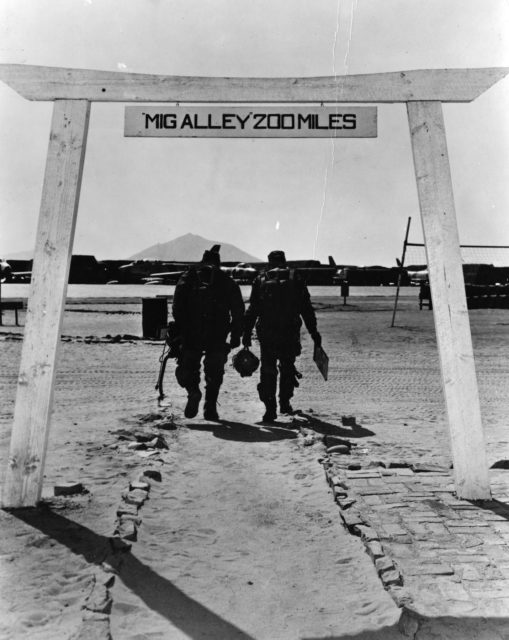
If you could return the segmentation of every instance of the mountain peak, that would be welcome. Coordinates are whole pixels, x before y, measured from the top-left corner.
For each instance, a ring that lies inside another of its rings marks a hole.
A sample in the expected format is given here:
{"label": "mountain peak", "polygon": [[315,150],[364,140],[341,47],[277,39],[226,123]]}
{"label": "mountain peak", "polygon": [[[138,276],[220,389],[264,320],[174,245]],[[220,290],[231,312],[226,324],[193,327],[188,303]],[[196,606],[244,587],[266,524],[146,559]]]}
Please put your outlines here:
{"label": "mountain peak", "polygon": [[253,256],[233,245],[216,240],[210,240],[193,233],[187,233],[165,243],[158,243],[139,252],[129,258],[133,260],[140,259],[147,259],[169,261],[188,261],[192,262],[201,260],[204,251],[211,248],[215,243],[221,245],[220,253],[222,262],[260,262],[259,258]]}

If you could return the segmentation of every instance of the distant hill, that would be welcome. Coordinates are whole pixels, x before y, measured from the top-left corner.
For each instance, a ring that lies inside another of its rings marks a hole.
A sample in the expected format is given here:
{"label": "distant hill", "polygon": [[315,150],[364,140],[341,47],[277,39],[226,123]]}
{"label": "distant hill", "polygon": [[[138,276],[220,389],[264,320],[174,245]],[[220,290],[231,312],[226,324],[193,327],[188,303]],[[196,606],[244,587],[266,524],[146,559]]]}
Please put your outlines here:
{"label": "distant hill", "polygon": [[133,260],[146,259],[169,261],[187,261],[192,262],[201,260],[204,251],[211,248],[215,244],[221,244],[220,254],[222,262],[260,262],[260,259],[248,254],[235,246],[216,240],[212,241],[195,234],[188,233],[173,240],[163,243],[159,243],[132,255],[129,259]]}

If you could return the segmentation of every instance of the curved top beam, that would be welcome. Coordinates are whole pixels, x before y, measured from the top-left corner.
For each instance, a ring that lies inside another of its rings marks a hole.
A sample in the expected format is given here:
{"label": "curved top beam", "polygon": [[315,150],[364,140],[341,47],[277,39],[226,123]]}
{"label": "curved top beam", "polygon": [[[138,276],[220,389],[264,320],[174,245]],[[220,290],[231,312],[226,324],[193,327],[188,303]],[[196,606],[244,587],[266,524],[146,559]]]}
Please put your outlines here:
{"label": "curved top beam", "polygon": [[286,78],[233,78],[154,75],[124,72],[101,71],[14,64],[0,64],[0,80],[29,100],[47,101],[61,99],[80,99],[105,102],[338,102],[388,103],[418,101],[470,102],[508,74],[509,68],[439,69],[324,77]]}

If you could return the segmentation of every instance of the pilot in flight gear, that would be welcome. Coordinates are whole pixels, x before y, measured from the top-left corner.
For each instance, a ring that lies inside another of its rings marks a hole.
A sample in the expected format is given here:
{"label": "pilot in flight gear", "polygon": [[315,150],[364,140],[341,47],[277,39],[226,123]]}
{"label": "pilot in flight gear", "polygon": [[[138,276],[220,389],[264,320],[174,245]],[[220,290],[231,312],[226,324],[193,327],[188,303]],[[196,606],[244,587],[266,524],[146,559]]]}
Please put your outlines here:
{"label": "pilot in flight gear", "polygon": [[299,274],[287,267],[284,251],[273,251],[269,254],[267,270],[260,274],[253,282],[249,307],[244,315],[243,342],[244,346],[250,346],[252,330],[255,326],[260,345],[261,355],[260,382],[258,386],[259,397],[265,405],[264,421],[274,421],[277,416],[277,381],[279,368],[279,408],[281,414],[290,414],[294,412],[290,402],[301,375],[295,368],[296,357],[301,354],[300,331],[303,321],[315,344],[321,345],[321,337],[317,330],[317,323],[307,287]]}
{"label": "pilot in flight gear", "polygon": [[[240,345],[244,304],[239,286],[234,282],[230,276],[220,270],[219,246],[215,245],[212,249],[204,252],[201,263],[184,273],[176,286],[172,308],[173,316],[182,339],[182,349],[177,360],[176,377],[179,384],[187,390],[188,398],[184,413],[186,417],[191,418],[197,415],[200,401],[202,396],[200,389],[200,368],[202,357],[205,377],[204,419],[218,421],[219,417],[217,411],[217,401],[224,374],[224,369],[229,350]],[[230,334],[230,343],[226,342]]]}

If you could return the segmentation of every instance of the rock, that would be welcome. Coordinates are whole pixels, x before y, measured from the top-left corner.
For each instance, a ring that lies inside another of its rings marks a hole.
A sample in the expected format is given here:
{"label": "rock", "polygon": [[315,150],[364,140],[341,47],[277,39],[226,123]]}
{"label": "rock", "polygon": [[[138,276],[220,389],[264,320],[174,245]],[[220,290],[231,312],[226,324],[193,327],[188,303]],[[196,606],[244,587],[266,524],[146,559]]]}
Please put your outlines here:
{"label": "rock", "polygon": [[108,590],[104,584],[95,583],[92,591],[85,601],[83,608],[84,608],[90,611],[102,613],[111,613],[112,600]]}
{"label": "rock", "polygon": [[161,482],[162,478],[160,471],[153,469],[146,469],[148,470],[144,470],[143,475],[154,480],[158,482]]}
{"label": "rock", "polygon": [[122,502],[117,509],[116,515],[119,517],[123,515],[128,515],[137,516],[138,509],[137,509],[136,505],[125,502]]}
{"label": "rock", "polygon": [[344,499],[337,499],[337,503],[342,510],[348,509],[349,508],[354,504],[356,503],[356,500],[352,498],[348,498]]}
{"label": "rock", "polygon": [[332,488],[335,501],[336,500],[343,499],[347,497],[347,493],[346,490],[335,484]]}
{"label": "rock", "polygon": [[148,446],[160,449],[169,449],[168,444],[167,444],[165,439],[162,435],[158,435],[148,442]]}
{"label": "rock", "polygon": [[177,425],[174,420],[174,419],[173,415],[167,420],[163,421],[157,424],[157,427],[162,430],[175,430],[177,429]]}
{"label": "rock", "polygon": [[395,569],[393,561],[389,557],[385,556],[381,558],[379,558],[375,561],[375,565],[378,572],[380,574],[386,571],[391,571]]}
{"label": "rock", "polygon": [[88,615],[85,610],[81,624],[76,633],[72,636],[72,640],[108,640],[111,638],[109,616],[104,615],[104,618],[99,618],[100,614],[93,612],[88,612]]}
{"label": "rock", "polygon": [[101,570],[106,574],[110,574],[113,576],[118,575],[119,567],[119,563],[117,558],[111,557],[107,560],[103,561],[100,566]]}
{"label": "rock", "polygon": [[131,514],[121,514],[119,517],[119,522],[125,522],[129,521],[133,522],[136,526],[140,525],[142,521],[137,515]]}
{"label": "rock", "polygon": [[[89,610],[85,608],[82,614],[82,620],[89,622],[91,621],[96,622],[101,621],[109,623],[109,614]],[[110,640],[109,636],[97,636],[97,640]],[[96,636],[89,635],[91,636],[82,636],[86,640],[91,640],[92,638],[96,639]],[[72,640],[75,640],[75,636],[72,636]]]}
{"label": "rock", "polygon": [[313,435],[307,435],[303,437],[301,441],[303,446],[312,446],[316,441],[316,437]]}
{"label": "rock", "polygon": [[[404,623],[404,628],[408,630],[408,622],[412,620],[411,615],[407,608],[413,604],[413,599],[409,591],[401,587],[395,586],[390,588],[389,593],[399,607],[403,608],[402,616],[399,624]],[[414,637],[418,627],[414,627],[414,632],[409,632],[404,636],[410,638]]]}
{"label": "rock", "polygon": [[384,557],[384,552],[381,544],[377,541],[371,541],[366,544],[366,546],[369,554],[375,562],[379,558]]}
{"label": "rock", "polygon": [[140,506],[144,503],[148,496],[148,492],[140,489],[134,489],[136,490],[125,492],[123,493],[122,497],[125,502],[133,505]]}
{"label": "rock", "polygon": [[113,431],[112,434],[117,436],[118,439],[123,440],[131,440],[133,439],[133,435],[132,431],[125,429],[118,429],[120,430]]}
{"label": "rock", "polygon": [[357,524],[352,527],[354,532],[359,535],[364,542],[379,541],[379,537],[375,530],[368,526],[359,524]]}
{"label": "rock", "polygon": [[115,533],[119,535],[123,539],[131,541],[137,541],[137,529],[135,524],[133,520],[122,519],[117,526]]}
{"label": "rock", "polygon": [[344,454],[349,454],[350,452],[350,447],[349,447],[345,445],[336,445],[331,447],[327,448],[326,453],[329,454],[333,453]]}
{"label": "rock", "polygon": [[359,512],[352,509],[345,511],[341,511],[341,517],[347,527],[350,528],[354,527],[354,525],[363,524],[365,523],[362,517]]}
{"label": "rock", "polygon": [[103,585],[107,588],[111,588],[114,584],[115,580],[115,574],[111,571],[107,572],[103,570],[98,570],[94,575],[96,582]]}
{"label": "rock", "polygon": [[144,442],[133,441],[128,443],[127,448],[130,450],[146,450],[147,446]]}
{"label": "rock", "polygon": [[82,483],[78,482],[64,482],[54,485],[54,496],[66,495],[70,495],[82,493],[85,491]]}
{"label": "rock", "polygon": [[381,573],[381,577],[382,581],[385,586],[395,585],[402,586],[403,582],[401,574],[396,570],[392,570]]}
{"label": "rock", "polygon": [[164,418],[163,414],[159,412],[155,413],[150,413],[139,415],[138,418],[140,422],[155,422]]}
{"label": "rock", "polygon": [[152,450],[141,451],[137,451],[137,455],[143,458],[147,458],[152,457],[159,455],[159,451],[154,449],[150,449]]}
{"label": "rock", "polygon": [[139,480],[137,481],[132,481],[129,486],[131,490],[140,489],[147,492],[150,490],[150,484],[145,481]]}
{"label": "rock", "polygon": [[414,463],[408,466],[416,473],[423,473],[428,472],[449,474],[449,469],[436,464],[430,463]]}
{"label": "rock", "polygon": [[332,447],[338,445],[342,445],[346,446],[349,448],[353,445],[349,441],[342,438],[338,436],[330,435],[325,435],[324,438],[324,442],[327,447]]}
{"label": "rock", "polygon": [[341,488],[345,490],[347,490],[350,488],[348,483],[343,480],[341,480],[338,476],[334,476],[331,481],[332,486]]}
{"label": "rock", "polygon": [[133,435],[138,442],[142,442],[147,444],[148,445],[150,441],[152,441],[159,434],[151,433],[145,433],[141,431],[136,431]]}
{"label": "rock", "polygon": [[110,540],[110,544],[115,552],[128,552],[132,549],[132,544],[126,542],[118,536],[114,536],[109,539]]}

